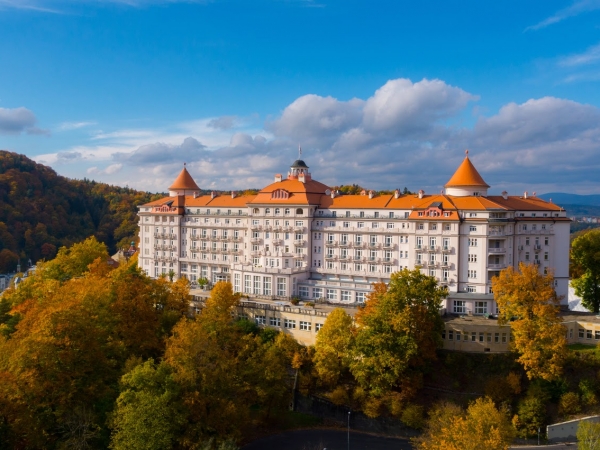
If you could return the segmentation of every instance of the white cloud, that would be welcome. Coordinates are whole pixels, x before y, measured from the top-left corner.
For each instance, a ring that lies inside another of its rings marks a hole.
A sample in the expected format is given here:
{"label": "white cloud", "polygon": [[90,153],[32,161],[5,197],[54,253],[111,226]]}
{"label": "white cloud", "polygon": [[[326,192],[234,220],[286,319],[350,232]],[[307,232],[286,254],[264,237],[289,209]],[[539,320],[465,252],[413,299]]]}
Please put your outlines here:
{"label": "white cloud", "polygon": [[401,79],[388,82],[367,99],[340,100],[311,94],[302,96],[285,107],[279,116],[265,124],[265,129],[244,126],[234,120],[234,128],[225,130],[209,126],[218,118],[208,118],[184,122],[168,128],[109,130],[90,137],[89,145],[37,157],[51,164],[61,163],[61,169],[73,168],[70,177],[86,172],[100,180],[157,192],[167,188],[181,169],[184,162],[200,186],[226,190],[263,187],[271,181],[274,173],[286,173],[288,166],[297,156],[298,143],[302,144],[303,156],[315,178],[329,185],[356,183],[375,189],[409,188],[415,190],[422,188],[429,192],[439,192],[464,157],[464,148],[470,148],[472,159],[484,178],[496,192],[549,191],[598,192],[597,175],[600,171],[600,109],[561,98],[545,97],[520,103],[508,103],[492,114],[479,117],[474,126],[462,126],[459,119],[477,97],[458,87],[451,86],[440,80],[423,80],[415,83]]}
{"label": "white cloud", "polygon": [[110,175],[114,174],[118,172],[122,169],[122,164],[118,163],[116,164],[114,164],[110,165],[104,169],[103,173]]}
{"label": "white cloud", "polygon": [[584,53],[571,55],[567,57],[561,58],[559,61],[559,65],[567,67],[586,65],[594,63],[600,61],[600,44],[597,44],[587,49]]}
{"label": "white cloud", "polygon": [[566,8],[559,10],[553,15],[543,20],[537,24],[526,28],[525,31],[535,31],[560,22],[568,18],[577,16],[583,13],[600,9],[600,0],[581,0],[573,2],[573,4]]}
{"label": "white cloud", "polygon": [[58,127],[58,131],[69,131],[87,127],[94,125],[96,125],[96,122],[88,121],[81,121],[79,122],[65,122],[61,123]]}

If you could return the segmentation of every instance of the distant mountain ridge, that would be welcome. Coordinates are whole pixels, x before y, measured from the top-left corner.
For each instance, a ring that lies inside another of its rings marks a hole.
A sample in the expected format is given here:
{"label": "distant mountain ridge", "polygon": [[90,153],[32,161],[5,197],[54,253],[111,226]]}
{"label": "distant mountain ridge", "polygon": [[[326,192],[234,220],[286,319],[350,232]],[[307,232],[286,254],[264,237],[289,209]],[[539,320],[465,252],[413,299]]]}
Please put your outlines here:
{"label": "distant mountain ridge", "polygon": [[29,260],[34,263],[41,258],[52,259],[60,246],[67,246],[93,235],[108,246],[110,252],[114,252],[117,248],[128,244],[137,234],[137,206],[161,197],[163,194],[153,194],[87,180],[74,180],[59,175],[49,167],[37,163],[23,155],[0,150],[0,273],[15,270],[19,257],[24,268]]}
{"label": "distant mountain ridge", "polygon": [[547,201],[551,199],[553,203],[560,206],[567,205],[583,205],[600,206],[600,194],[582,195],[566,193],[548,193],[537,196]]}

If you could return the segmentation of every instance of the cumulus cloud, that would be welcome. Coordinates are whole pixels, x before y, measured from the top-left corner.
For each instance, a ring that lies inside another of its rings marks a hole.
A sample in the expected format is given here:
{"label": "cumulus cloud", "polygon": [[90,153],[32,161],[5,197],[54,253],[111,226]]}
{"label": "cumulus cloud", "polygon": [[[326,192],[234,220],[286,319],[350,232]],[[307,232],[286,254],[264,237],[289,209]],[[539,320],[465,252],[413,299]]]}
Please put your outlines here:
{"label": "cumulus cloud", "polygon": [[[531,99],[522,103],[508,103],[495,112],[479,116],[473,126],[464,126],[460,119],[477,96],[439,80],[424,80],[414,83],[404,78],[387,82],[366,99],[341,100],[311,94],[302,96],[285,107],[278,117],[267,122],[264,130],[216,130],[207,125],[212,119],[189,122],[172,135],[149,130],[117,130],[97,136],[93,141],[101,146],[92,150],[72,149],[62,156],[61,162],[70,158],[77,162],[77,151],[90,167],[87,172],[117,183],[153,191],[165,189],[179,172],[184,161],[199,186],[226,189],[260,188],[269,183],[275,173],[286,173],[290,163],[297,158],[298,144],[303,144],[303,158],[308,164],[315,179],[330,185],[357,183],[375,189],[409,188],[413,190],[424,189],[429,193],[439,192],[464,157],[464,150],[469,147],[471,159],[495,192],[506,189],[513,194],[526,190],[540,193],[561,190],[584,193],[597,192],[597,174],[600,170],[600,110],[593,106],[554,97]],[[116,150],[111,145],[124,142],[137,145]],[[102,156],[102,162],[91,157],[91,153]],[[51,160],[48,155],[40,155],[46,160]]]}
{"label": "cumulus cloud", "polygon": [[16,135],[24,133],[29,134],[50,134],[47,130],[40,129],[36,125],[37,120],[35,114],[29,109],[22,107],[10,109],[0,107],[0,134],[14,134]]}

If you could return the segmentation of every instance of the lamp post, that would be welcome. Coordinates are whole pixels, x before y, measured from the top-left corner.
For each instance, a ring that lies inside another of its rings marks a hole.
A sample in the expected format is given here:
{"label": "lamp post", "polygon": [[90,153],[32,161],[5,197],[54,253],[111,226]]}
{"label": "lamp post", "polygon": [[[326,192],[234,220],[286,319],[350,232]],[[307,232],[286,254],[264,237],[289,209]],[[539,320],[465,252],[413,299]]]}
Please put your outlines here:
{"label": "lamp post", "polygon": [[540,444],[540,427],[538,427],[538,447]]}
{"label": "lamp post", "polygon": [[351,413],[352,412],[348,411],[348,415],[347,430],[347,446],[348,450],[350,450],[350,417]]}

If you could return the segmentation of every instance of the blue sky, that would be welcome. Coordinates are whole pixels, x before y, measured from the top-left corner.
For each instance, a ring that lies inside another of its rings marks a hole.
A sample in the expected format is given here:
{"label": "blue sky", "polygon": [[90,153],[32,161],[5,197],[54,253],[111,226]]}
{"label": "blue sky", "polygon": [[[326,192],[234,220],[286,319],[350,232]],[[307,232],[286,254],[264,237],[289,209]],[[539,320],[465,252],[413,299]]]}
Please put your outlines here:
{"label": "blue sky", "polygon": [[600,0],[492,1],[223,0],[201,1],[155,0],[0,0],[0,148],[21,153],[53,167],[58,173],[75,178],[87,178],[154,191],[164,190],[185,162],[202,188],[234,189],[265,186],[296,157],[299,144],[315,178],[329,184],[358,183],[369,188],[403,188],[439,192],[469,148],[472,159],[494,192],[509,191],[600,193]]}

